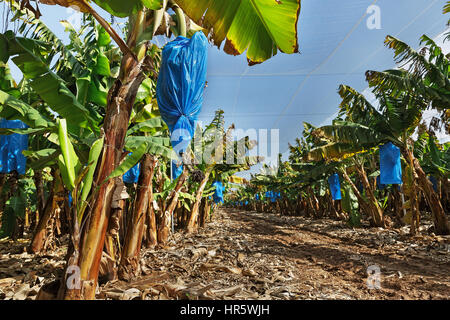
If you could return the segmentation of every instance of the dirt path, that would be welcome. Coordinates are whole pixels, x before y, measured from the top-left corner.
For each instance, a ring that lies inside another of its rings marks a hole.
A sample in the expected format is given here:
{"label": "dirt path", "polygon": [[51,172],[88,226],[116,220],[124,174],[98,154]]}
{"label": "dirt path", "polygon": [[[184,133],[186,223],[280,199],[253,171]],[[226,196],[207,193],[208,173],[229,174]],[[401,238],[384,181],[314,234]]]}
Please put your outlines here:
{"label": "dirt path", "polygon": [[[397,232],[374,229],[366,230],[360,229],[352,230],[343,223],[331,220],[309,220],[302,218],[277,216],[264,214],[229,213],[234,223],[241,224],[243,232],[252,236],[256,245],[252,245],[252,251],[261,252],[266,260],[284,264],[295,276],[287,285],[296,294],[295,298],[346,299],[450,299],[450,252],[449,248],[450,238],[425,238],[411,239],[407,236],[402,237]],[[380,269],[380,289],[369,290],[367,283],[367,269]],[[266,271],[270,275],[270,267]],[[289,267],[296,263],[295,268]]]}
{"label": "dirt path", "polygon": [[[401,236],[401,230],[393,231],[374,229],[351,229],[342,222],[330,220],[310,220],[298,217],[282,217],[272,214],[250,213],[224,209],[217,211],[215,220],[197,235],[189,236],[176,233],[174,245],[161,250],[147,251],[143,259],[150,278],[134,286],[141,290],[158,282],[163,283],[152,287],[153,298],[176,298],[265,299],[450,299],[450,237],[423,237],[412,239],[408,235]],[[367,270],[369,266],[378,266],[380,270],[380,289],[369,289],[367,285]],[[130,284],[113,283],[104,288],[119,286],[123,289],[130,288]],[[154,274],[157,269],[161,274]]]}
{"label": "dirt path", "polygon": [[[167,247],[144,251],[142,256],[143,276],[132,283],[113,281],[102,285],[97,296],[101,299],[289,299],[450,299],[450,237],[421,236],[413,239],[403,234],[405,230],[351,229],[342,222],[331,220],[312,220],[301,217],[282,217],[272,214],[242,212],[228,209],[219,209],[212,221],[196,235],[175,234]],[[36,278],[42,283],[49,279],[49,271],[53,278],[63,271],[63,249],[59,255],[31,257],[24,254],[0,255],[0,290],[4,290],[3,298],[12,298],[29,281],[28,287],[35,295],[37,290]],[[3,270],[10,267],[13,262],[22,270],[16,270],[16,283],[10,284],[10,289],[2,288],[2,283],[7,283]],[[375,288],[369,289],[367,285],[368,267],[380,269],[379,288],[373,275]],[[34,273],[35,278],[29,276],[30,270]],[[28,298],[32,299],[34,295],[27,293]],[[48,263],[42,264],[43,258]]]}

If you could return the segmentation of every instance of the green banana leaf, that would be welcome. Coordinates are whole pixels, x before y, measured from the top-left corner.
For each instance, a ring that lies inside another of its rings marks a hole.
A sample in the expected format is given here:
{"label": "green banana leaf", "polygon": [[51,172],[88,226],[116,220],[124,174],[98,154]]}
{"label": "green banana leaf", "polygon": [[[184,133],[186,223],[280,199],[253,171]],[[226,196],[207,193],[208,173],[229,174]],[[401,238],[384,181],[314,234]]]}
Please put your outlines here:
{"label": "green banana leaf", "polygon": [[29,105],[21,100],[5,92],[0,90],[0,117],[11,120],[20,120],[32,128],[46,128],[54,126],[54,124],[46,120],[37,110],[33,108]]}
{"label": "green banana leaf", "polygon": [[95,3],[111,14],[118,17],[127,17],[137,13],[137,11],[143,8],[144,6],[152,10],[159,10],[162,6],[162,0],[125,0],[127,1],[121,0],[94,0]]}
{"label": "green banana leaf", "polygon": [[[37,152],[35,152],[29,151],[29,157],[30,157],[27,161],[27,166],[28,166],[34,170],[40,170],[55,164],[55,160],[57,162],[58,157],[61,155],[61,150],[51,149],[44,149]],[[28,156],[27,155],[26,151],[23,151],[24,155]]]}
{"label": "green banana leaf", "polygon": [[360,227],[361,225],[361,217],[358,211],[358,200],[356,196],[351,188],[348,184],[344,184],[342,190],[343,190],[342,205],[343,210],[349,214],[349,219],[348,223],[353,227]]}
{"label": "green banana leaf", "polygon": [[139,131],[142,132],[149,132],[153,131],[150,129],[160,128],[164,127],[164,124],[161,117],[156,117],[149,120],[139,123],[135,125],[127,131],[127,135],[131,135]]}
{"label": "green banana leaf", "polygon": [[18,129],[0,128],[0,135],[20,134],[25,135],[30,135],[30,136],[38,134],[42,134],[49,131],[49,129],[47,128],[39,128],[33,129],[35,128]]}
{"label": "green banana leaf", "polygon": [[250,64],[261,63],[275,55],[278,49],[283,52],[289,54],[298,52],[297,24],[301,6],[299,0],[236,0],[232,1],[216,0],[174,0],[192,20],[207,30],[213,29],[211,34],[215,44],[220,47],[223,40],[227,39],[223,50],[229,54],[238,55],[247,50],[247,58]]}
{"label": "green banana leaf", "polygon": [[57,123],[58,125],[58,132],[59,144],[61,148],[62,154],[58,158],[58,162],[61,173],[62,178],[65,185],[70,192],[75,188],[75,181],[79,171],[82,166],[71,142],[70,141],[67,129],[66,119],[58,119]]}
{"label": "green banana leaf", "polygon": [[124,174],[136,165],[147,151],[148,151],[148,142],[143,142],[138,148],[134,150],[132,154],[126,157],[124,161],[111,173],[105,181],[114,178],[121,176]]}
{"label": "green banana leaf", "polygon": [[81,207],[85,205],[85,202],[92,188],[94,174],[100,157],[104,142],[104,137],[94,142],[90,151],[89,156],[88,163],[89,169],[83,181],[83,186],[81,195],[79,203]]}
{"label": "green banana leaf", "polygon": [[6,42],[9,55],[22,72],[25,78],[29,80],[31,86],[38,95],[50,106],[52,110],[68,120],[71,132],[77,132],[82,128],[88,128],[95,132],[99,130],[89,112],[84,106],[79,103],[74,95],[65,85],[64,81],[49,69],[50,61],[46,61],[42,55],[45,50],[49,50],[48,45],[36,40],[16,37],[12,31],[8,31],[0,37],[0,42]]}

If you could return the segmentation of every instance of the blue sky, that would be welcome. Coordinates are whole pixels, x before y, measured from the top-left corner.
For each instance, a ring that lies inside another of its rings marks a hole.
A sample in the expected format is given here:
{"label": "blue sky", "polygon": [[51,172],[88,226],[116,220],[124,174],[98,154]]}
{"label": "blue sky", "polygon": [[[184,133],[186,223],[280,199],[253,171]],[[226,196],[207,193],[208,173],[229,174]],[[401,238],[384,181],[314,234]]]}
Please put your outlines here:
{"label": "blue sky", "polygon": [[[236,57],[227,55],[211,45],[208,66],[208,85],[200,120],[206,122],[210,121],[216,109],[220,108],[224,110],[227,124],[235,123],[237,128],[248,129],[280,129],[280,144],[279,151],[283,153],[288,150],[288,144],[301,134],[303,121],[318,125],[328,122],[336,111],[340,101],[337,91],[339,84],[347,84],[361,91],[367,87],[364,74],[367,69],[382,70],[394,67],[392,51],[384,47],[385,35],[393,35],[415,47],[419,47],[419,38],[423,33],[433,38],[444,32],[449,16],[442,15],[442,9],[447,0],[302,0],[302,7],[298,26],[300,53],[292,55],[280,54],[260,65],[248,67],[244,55]],[[41,5],[43,16],[42,20],[55,30],[56,34],[67,41],[67,37],[59,20],[68,19],[69,13],[63,8]],[[367,8],[374,3],[380,8],[381,28],[372,30],[367,27]]]}

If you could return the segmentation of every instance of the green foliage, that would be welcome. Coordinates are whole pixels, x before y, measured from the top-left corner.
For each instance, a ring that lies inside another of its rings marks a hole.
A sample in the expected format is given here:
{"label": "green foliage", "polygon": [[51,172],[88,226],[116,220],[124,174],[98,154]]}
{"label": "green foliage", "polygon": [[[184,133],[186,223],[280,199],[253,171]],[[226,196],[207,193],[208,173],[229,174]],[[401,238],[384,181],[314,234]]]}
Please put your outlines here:
{"label": "green foliage", "polygon": [[270,1],[255,0],[225,2],[221,0],[199,0],[195,1],[185,0],[174,0],[191,19],[211,32],[215,44],[220,47],[222,43],[226,38],[224,51],[229,54],[237,55],[246,51],[249,64],[260,63],[274,56],[278,49],[285,53],[293,53],[298,52],[297,27],[298,18],[300,11],[300,0]]}
{"label": "green foliage", "polygon": [[90,115],[88,110],[78,102],[73,94],[67,87],[64,82],[60,77],[50,70],[48,56],[50,49],[49,45],[40,41],[32,39],[16,37],[12,31],[8,31],[0,37],[0,41],[6,42],[8,47],[8,54],[12,60],[22,72],[25,78],[36,93],[57,113],[68,120],[73,132],[85,128],[96,130],[95,121]]}
{"label": "green foliage", "polygon": [[355,227],[360,227],[361,225],[361,216],[358,209],[359,209],[358,200],[351,188],[348,184],[343,184],[342,191],[342,202],[341,200],[343,210],[349,214],[349,218],[348,222],[350,226]]}
{"label": "green foliage", "polygon": [[[31,178],[27,177],[23,177],[17,181],[17,191],[6,201],[4,211],[2,215],[2,223],[0,231],[0,238],[9,237],[12,235],[15,230],[17,222],[17,219],[24,219],[26,210],[36,211],[36,189],[33,182]],[[6,189],[2,191],[9,193],[11,190]],[[10,182],[12,182],[11,179],[15,179],[10,177]]]}
{"label": "green foliage", "polygon": [[125,1],[121,0],[94,0],[95,3],[111,14],[118,17],[127,17],[136,14],[140,10],[145,7],[152,10],[159,10],[162,6],[162,0],[129,0]]}
{"label": "green foliage", "polygon": [[5,92],[0,90],[0,117],[10,120],[16,119],[20,120],[29,126],[34,129],[47,128],[54,127],[54,124],[49,121],[45,118],[35,109],[21,100]]}
{"label": "green foliage", "polygon": [[58,158],[58,163],[65,186],[71,191],[75,188],[75,182],[76,178],[80,172],[82,165],[78,157],[75,152],[73,145],[70,140],[67,129],[66,120],[64,119],[60,119],[57,121],[58,125],[58,136],[62,154]]}
{"label": "green foliage", "polygon": [[124,174],[136,165],[140,160],[143,156],[143,155],[147,153],[149,146],[148,142],[144,142],[137,148],[136,148],[132,154],[126,157],[124,161],[114,170],[113,171],[106,180],[121,176]]}

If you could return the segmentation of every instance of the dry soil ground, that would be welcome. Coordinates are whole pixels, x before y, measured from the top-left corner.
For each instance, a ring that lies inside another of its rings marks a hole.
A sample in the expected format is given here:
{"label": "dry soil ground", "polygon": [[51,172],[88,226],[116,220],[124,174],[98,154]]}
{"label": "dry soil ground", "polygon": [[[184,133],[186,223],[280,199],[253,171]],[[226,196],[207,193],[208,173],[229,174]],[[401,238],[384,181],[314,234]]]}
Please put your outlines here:
{"label": "dry soil ground", "polygon": [[[325,219],[321,220],[312,220],[301,217],[283,217],[273,214],[237,211],[232,209],[221,209],[216,212],[213,222],[194,236],[176,232],[167,247],[144,251],[142,256],[143,276],[131,282],[113,281],[101,285],[97,298],[102,299],[421,299],[450,299],[450,237],[422,235],[412,238],[407,234],[408,228],[388,230],[373,228],[352,229],[343,222]],[[29,255],[23,250],[27,240],[14,243],[7,241],[0,242],[0,299],[35,299],[41,286],[61,274],[64,266],[64,247],[43,255]],[[368,277],[368,269],[381,271]],[[373,280],[371,289],[368,285],[368,278]]]}

